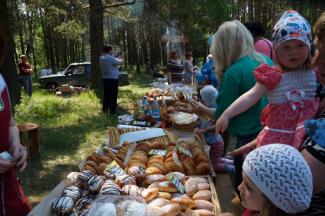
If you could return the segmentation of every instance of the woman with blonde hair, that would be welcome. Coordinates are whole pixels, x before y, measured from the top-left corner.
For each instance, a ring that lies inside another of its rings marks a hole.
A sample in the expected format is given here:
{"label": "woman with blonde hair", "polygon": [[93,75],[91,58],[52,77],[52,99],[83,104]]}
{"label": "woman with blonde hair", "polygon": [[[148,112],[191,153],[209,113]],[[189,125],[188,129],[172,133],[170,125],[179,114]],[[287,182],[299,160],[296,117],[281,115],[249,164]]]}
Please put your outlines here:
{"label": "woman with blonde hair", "polygon": [[[253,72],[261,63],[265,63],[271,65],[273,64],[271,59],[261,54],[257,53],[254,47],[254,40],[251,34],[242,23],[236,20],[228,21],[223,23],[215,34],[211,48],[211,52],[215,60],[216,64],[215,66],[218,77],[221,82],[219,90],[219,94],[216,101],[218,107],[215,112],[215,118],[218,119],[227,107],[231,105],[235,100],[254,86],[256,82]],[[230,120],[228,131],[231,136],[237,137],[236,149],[240,147],[256,138],[257,135],[261,129],[260,116],[262,109],[266,106],[267,101],[264,97],[252,107],[245,112]],[[242,180],[242,167],[243,159],[242,155],[234,157],[234,163],[236,168],[235,181],[235,186],[238,187]]]}

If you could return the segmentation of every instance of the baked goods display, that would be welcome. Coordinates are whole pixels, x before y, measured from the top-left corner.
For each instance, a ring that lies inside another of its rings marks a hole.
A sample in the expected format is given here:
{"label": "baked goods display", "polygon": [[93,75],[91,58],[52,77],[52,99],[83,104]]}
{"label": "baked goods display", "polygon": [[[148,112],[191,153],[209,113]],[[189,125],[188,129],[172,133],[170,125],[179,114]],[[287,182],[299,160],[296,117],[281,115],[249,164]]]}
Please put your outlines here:
{"label": "baked goods display", "polygon": [[[52,212],[58,215],[88,215],[92,207],[96,208],[95,212],[105,212],[116,211],[116,215],[127,215],[132,212],[138,216],[145,212],[145,215],[215,215],[215,208],[212,201],[215,199],[211,190],[211,181],[208,181],[208,177],[193,177],[196,175],[208,175],[210,172],[209,161],[201,144],[196,142],[192,139],[180,139],[175,143],[166,143],[150,141],[140,141],[134,145],[126,142],[116,151],[106,147],[101,147],[98,153],[93,153],[86,158],[85,162],[71,186],[65,188],[61,196],[54,200],[52,204]],[[124,197],[131,197],[130,200],[124,200]],[[96,204],[100,197],[102,203]],[[131,200],[135,197],[140,200]],[[109,203],[114,199],[114,203]],[[108,198],[105,201],[103,197]]]}
{"label": "baked goods display", "polygon": [[171,119],[174,127],[178,129],[192,129],[196,126],[198,118],[197,115],[183,112],[174,112]]}

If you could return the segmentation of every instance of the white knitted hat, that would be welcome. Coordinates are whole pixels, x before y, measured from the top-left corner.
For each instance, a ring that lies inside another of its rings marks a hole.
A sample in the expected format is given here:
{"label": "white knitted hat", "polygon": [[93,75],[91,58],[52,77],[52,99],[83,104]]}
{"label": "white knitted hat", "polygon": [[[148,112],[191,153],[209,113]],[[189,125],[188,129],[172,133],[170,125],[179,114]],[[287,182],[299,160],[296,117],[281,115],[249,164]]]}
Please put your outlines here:
{"label": "white knitted hat", "polygon": [[218,92],[215,87],[211,85],[208,85],[204,87],[200,90],[200,95],[202,100],[204,104],[210,108],[217,108],[216,105],[216,99],[218,95]]}
{"label": "white knitted hat", "polygon": [[310,205],[313,187],[312,176],[310,169],[303,157],[296,149],[288,145],[280,144],[271,144],[269,145],[261,146],[248,154],[243,164],[243,170],[246,174],[257,187],[273,204],[287,213],[297,213],[306,210]]}

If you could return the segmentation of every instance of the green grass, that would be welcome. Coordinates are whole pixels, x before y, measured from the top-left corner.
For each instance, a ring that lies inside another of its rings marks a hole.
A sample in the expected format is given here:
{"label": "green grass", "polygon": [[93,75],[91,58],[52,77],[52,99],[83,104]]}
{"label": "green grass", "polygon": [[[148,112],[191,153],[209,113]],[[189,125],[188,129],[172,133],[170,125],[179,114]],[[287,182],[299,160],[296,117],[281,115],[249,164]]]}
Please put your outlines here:
{"label": "green grass", "polygon": [[[19,175],[25,194],[33,206],[37,205],[70,171],[78,171],[78,165],[80,161],[102,144],[107,137],[106,130],[107,126],[116,125],[117,121],[116,117],[105,115],[101,112],[101,105],[100,92],[96,93],[92,91],[69,97],[59,97],[51,94],[43,90],[36,90],[33,94],[32,98],[23,97],[22,102],[16,108],[15,117],[17,124],[27,122],[36,123],[40,125],[41,155],[39,159],[35,158],[28,159],[28,169]],[[121,114],[127,113],[129,109],[129,103],[138,98],[141,98],[148,89],[148,85],[152,79],[147,75],[138,75],[131,78],[131,85],[120,87],[119,91],[118,108],[118,113]]]}

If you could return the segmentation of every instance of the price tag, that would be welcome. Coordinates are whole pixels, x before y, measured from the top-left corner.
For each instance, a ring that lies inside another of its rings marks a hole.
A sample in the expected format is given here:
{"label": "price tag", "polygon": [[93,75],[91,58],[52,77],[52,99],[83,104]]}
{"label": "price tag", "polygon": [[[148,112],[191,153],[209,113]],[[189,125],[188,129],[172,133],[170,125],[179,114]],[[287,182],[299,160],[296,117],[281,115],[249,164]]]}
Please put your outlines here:
{"label": "price tag", "polygon": [[125,175],[126,175],[125,171],[119,166],[115,160],[112,161],[112,162],[108,164],[105,170],[106,171],[110,173],[116,177],[116,176]]}
{"label": "price tag", "polygon": [[182,183],[177,177],[177,176],[171,173],[167,175],[167,179],[171,181],[171,182],[179,191],[180,192],[184,194],[185,193],[185,189],[183,184]]}
{"label": "price tag", "polygon": [[158,155],[165,156],[167,154],[167,150],[153,149],[151,149],[148,154],[151,155]]}
{"label": "price tag", "polygon": [[182,167],[181,163],[179,159],[176,151],[174,150],[172,154],[173,160],[176,164],[177,165],[181,167]]}
{"label": "price tag", "polygon": [[177,148],[179,152],[184,154],[192,158],[193,157],[191,151],[188,150],[180,146],[177,147]]}

